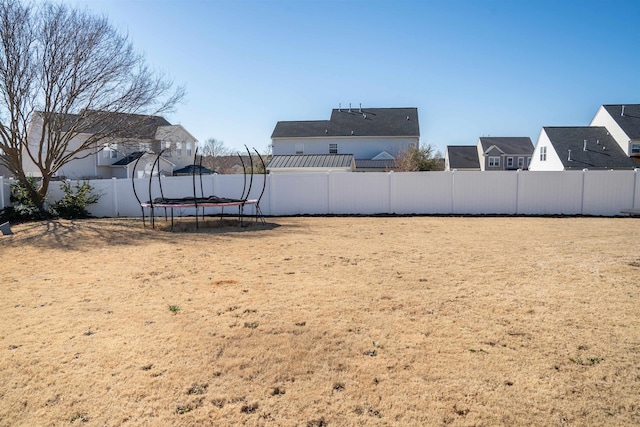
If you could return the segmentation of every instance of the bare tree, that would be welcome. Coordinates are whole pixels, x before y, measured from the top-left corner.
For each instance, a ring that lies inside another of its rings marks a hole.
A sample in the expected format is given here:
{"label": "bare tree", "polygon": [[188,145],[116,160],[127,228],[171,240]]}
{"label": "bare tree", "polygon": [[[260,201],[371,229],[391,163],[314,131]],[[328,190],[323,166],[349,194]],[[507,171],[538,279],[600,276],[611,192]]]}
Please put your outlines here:
{"label": "bare tree", "polygon": [[421,148],[413,146],[407,150],[399,154],[396,160],[396,170],[399,171],[411,172],[416,171],[431,171],[444,170],[441,153],[437,152],[435,154],[433,148],[429,143]]}
{"label": "bare tree", "polygon": [[224,141],[214,138],[209,138],[201,143],[199,148],[203,158],[203,165],[208,168],[223,173],[228,171],[233,165],[233,161],[230,157],[234,155],[233,151],[225,145]]}
{"label": "bare tree", "polygon": [[[142,55],[135,53],[126,35],[119,34],[106,18],[63,4],[22,2],[18,0],[0,0],[0,155],[0,160],[26,188],[33,203],[42,209],[50,181],[63,166],[72,160],[94,155],[100,141],[125,134],[140,125],[148,116],[170,111],[184,96],[184,88],[173,89],[173,82],[148,70]],[[23,167],[25,161],[32,162],[43,177],[35,187],[28,180]],[[73,139],[81,133],[92,134],[89,138],[80,143]],[[29,127],[37,128],[39,137],[29,140]]]}

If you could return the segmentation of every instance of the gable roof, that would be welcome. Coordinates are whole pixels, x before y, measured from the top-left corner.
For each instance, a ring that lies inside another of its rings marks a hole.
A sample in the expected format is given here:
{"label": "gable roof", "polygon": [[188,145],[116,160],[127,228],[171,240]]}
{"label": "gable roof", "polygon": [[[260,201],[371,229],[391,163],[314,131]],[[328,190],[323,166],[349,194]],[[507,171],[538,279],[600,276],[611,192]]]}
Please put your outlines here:
{"label": "gable roof", "polygon": [[351,154],[324,154],[322,155],[274,155],[267,165],[267,169],[280,168],[350,168],[354,161],[354,156]]}
{"label": "gable roof", "polygon": [[476,169],[480,170],[480,166],[478,154],[477,146],[447,146],[447,150],[449,165],[449,169]]}
{"label": "gable roof", "polygon": [[[119,138],[154,139],[158,128],[164,126],[172,126],[167,120],[159,116],[155,116],[97,111],[88,111],[90,112],[79,114],[67,114],[51,113],[51,120],[60,123],[62,131],[68,131],[75,127],[80,133],[93,134],[112,134],[111,136]],[[42,116],[45,113],[39,112],[37,113]]]}
{"label": "gable roof", "polygon": [[[548,137],[560,159],[565,169],[582,169],[586,168],[605,169],[634,169],[634,163],[622,150],[605,127],[542,127]],[[584,146],[585,139],[587,142],[585,151]],[[569,149],[571,154],[569,159]]]}
{"label": "gable roof", "polygon": [[364,136],[389,137],[420,137],[417,108],[354,108],[352,109],[332,109],[330,120],[308,121],[278,121],[270,138],[331,137],[360,137]]}
{"label": "gable roof", "polygon": [[[603,105],[603,108],[610,114],[613,119],[627,135],[631,139],[640,139],[640,104],[621,105]],[[624,107],[624,115],[623,112],[623,105]]]}
{"label": "gable roof", "polygon": [[125,166],[135,161],[141,157],[146,153],[142,151],[138,152],[136,152],[132,153],[117,161],[112,164],[111,166]]}
{"label": "gable roof", "polygon": [[533,155],[534,147],[530,137],[480,137],[479,140],[484,153],[494,145],[498,150],[507,155],[514,155],[518,154],[529,155]]}

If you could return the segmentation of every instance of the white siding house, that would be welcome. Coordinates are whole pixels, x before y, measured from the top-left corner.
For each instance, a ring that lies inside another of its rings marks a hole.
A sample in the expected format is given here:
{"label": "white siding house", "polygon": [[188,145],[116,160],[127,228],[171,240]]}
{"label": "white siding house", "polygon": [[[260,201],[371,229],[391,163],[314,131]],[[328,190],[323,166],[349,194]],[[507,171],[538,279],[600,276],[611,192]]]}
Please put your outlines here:
{"label": "white siding house", "polygon": [[607,129],[623,151],[627,156],[640,157],[640,104],[623,105],[619,104],[615,105],[601,105],[591,122],[591,126],[603,126]]}
{"label": "white siding house", "polygon": [[[130,176],[129,164],[136,160],[144,153],[162,153],[162,173],[171,174],[176,169],[192,164],[194,158],[196,139],[180,125],[172,125],[162,117],[131,115],[117,115],[118,123],[127,122],[135,124],[122,131],[112,132],[103,122],[99,130],[88,128],[74,136],[68,144],[70,151],[76,149],[93,137],[96,141],[90,144],[90,148],[78,154],[58,171],[57,176],[75,179],[108,178],[126,178]],[[28,140],[31,152],[37,151],[42,135],[42,117],[36,112],[30,125]],[[23,167],[28,176],[40,176],[40,171],[28,157],[25,156]],[[70,123],[80,119],[75,115],[66,115],[64,120]],[[101,134],[108,134],[108,137],[100,137]],[[47,146],[46,141],[43,147]]]}
{"label": "white siding house", "polygon": [[271,137],[272,145],[273,162],[277,161],[277,156],[310,155],[353,155],[356,165],[356,170],[377,170],[392,169],[396,158],[411,147],[418,147],[420,134],[417,108],[339,108],[333,109],[329,120],[303,121],[281,121],[277,123]]}

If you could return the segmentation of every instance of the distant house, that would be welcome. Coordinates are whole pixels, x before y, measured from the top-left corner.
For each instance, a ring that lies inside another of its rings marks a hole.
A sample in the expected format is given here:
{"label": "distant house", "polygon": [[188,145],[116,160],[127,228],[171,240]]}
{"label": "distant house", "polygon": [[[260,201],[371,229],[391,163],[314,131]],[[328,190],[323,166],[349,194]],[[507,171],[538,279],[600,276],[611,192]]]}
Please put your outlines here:
{"label": "distant house", "polygon": [[306,155],[286,155],[274,156],[268,164],[267,169],[272,173],[280,173],[321,172],[352,172],[356,169],[354,156],[350,154],[318,155],[308,154]]}
{"label": "distant house", "polygon": [[313,159],[325,163],[330,169],[335,164],[344,165],[346,155],[352,156],[355,163],[355,171],[370,171],[393,170],[396,158],[411,147],[418,147],[420,134],[417,108],[349,108],[333,109],[329,120],[300,121],[278,121],[271,136],[273,156],[267,167],[272,172],[279,171],[281,164],[296,165],[293,169],[300,171],[316,163],[301,159],[281,158],[279,156],[323,156]]}
{"label": "distant house", "polygon": [[[99,126],[90,127],[73,138],[70,143],[70,147],[78,147],[86,141],[99,135],[108,134],[108,138],[99,139],[90,149],[70,161],[57,174],[71,179],[124,178],[131,176],[133,164],[144,155],[144,160],[139,161],[137,172],[141,170],[150,172],[156,157],[147,153],[162,153],[161,172],[171,176],[174,169],[178,169],[193,163],[195,144],[197,140],[185,129],[180,125],[172,125],[160,116],[145,116],[130,114],[104,114],[110,119],[101,121]],[[37,147],[42,132],[42,113],[35,113],[29,130],[28,139],[30,146]],[[41,171],[25,156],[24,171],[31,176],[39,176]],[[70,125],[82,120],[81,115],[67,114],[62,120]],[[116,123],[125,130],[115,133],[110,127],[112,123]]]}
{"label": "distant house", "polygon": [[508,170],[527,170],[531,161],[534,150],[533,143],[529,137],[480,137],[477,144],[478,155],[480,166],[480,170],[485,171]]}
{"label": "distant house", "polygon": [[592,169],[633,169],[635,165],[614,139],[606,127],[600,126],[589,126],[585,127],[543,127],[537,142],[529,170],[534,171],[554,171]]}
{"label": "distant house", "polygon": [[609,131],[611,135],[626,155],[632,157],[636,164],[640,165],[640,104],[623,105],[619,104],[615,105],[602,105],[598,110],[591,123],[591,126],[604,126]]}
{"label": "distant house", "polygon": [[459,145],[455,146],[447,146],[445,157],[445,165],[444,170],[447,171],[453,170],[470,171],[480,171],[480,165],[477,146],[470,146]]}

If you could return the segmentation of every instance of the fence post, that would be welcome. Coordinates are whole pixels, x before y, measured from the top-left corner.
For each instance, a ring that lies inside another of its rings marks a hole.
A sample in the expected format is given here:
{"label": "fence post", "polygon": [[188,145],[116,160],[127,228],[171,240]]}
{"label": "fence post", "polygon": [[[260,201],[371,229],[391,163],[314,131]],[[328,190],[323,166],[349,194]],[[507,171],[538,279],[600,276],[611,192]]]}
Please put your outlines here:
{"label": "fence post", "polygon": [[519,213],[519,195],[520,191],[519,187],[520,181],[520,175],[521,169],[516,170],[516,188],[515,199],[516,197],[515,204],[515,214],[518,215]]}
{"label": "fence post", "polygon": [[2,176],[0,176],[0,210],[5,208],[4,188],[4,177]]}
{"label": "fence post", "polygon": [[117,184],[117,178],[113,177],[112,176],[112,180],[111,184],[113,205],[112,217],[119,217],[118,197]]}
{"label": "fence post", "polygon": [[388,172],[388,207],[387,212],[388,214],[392,214],[394,213],[392,207],[392,188],[393,170],[392,170]]}

